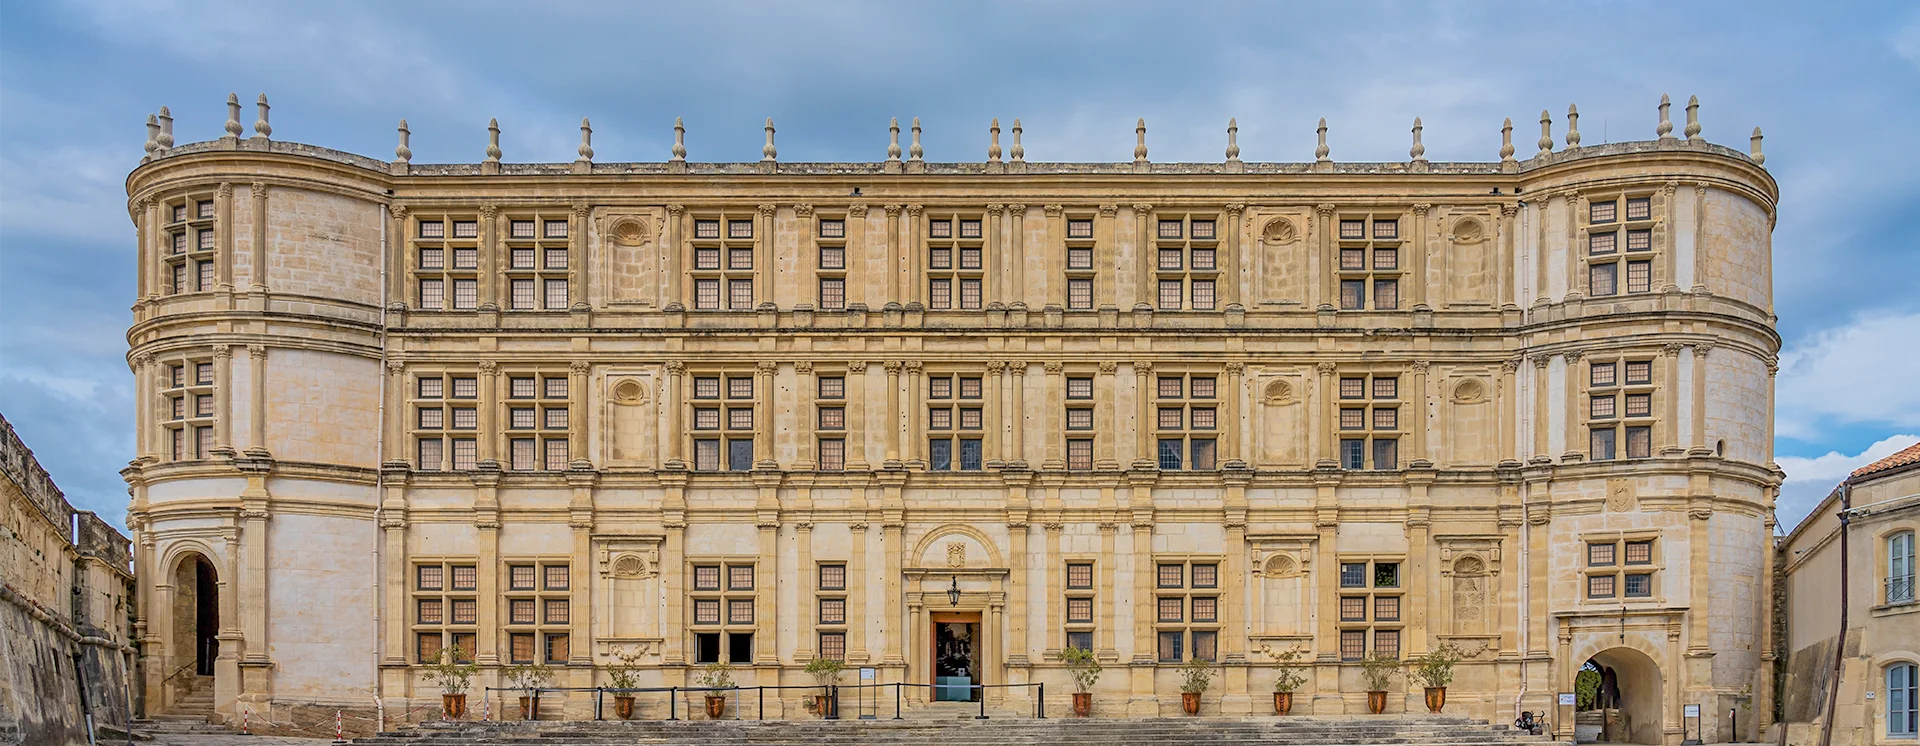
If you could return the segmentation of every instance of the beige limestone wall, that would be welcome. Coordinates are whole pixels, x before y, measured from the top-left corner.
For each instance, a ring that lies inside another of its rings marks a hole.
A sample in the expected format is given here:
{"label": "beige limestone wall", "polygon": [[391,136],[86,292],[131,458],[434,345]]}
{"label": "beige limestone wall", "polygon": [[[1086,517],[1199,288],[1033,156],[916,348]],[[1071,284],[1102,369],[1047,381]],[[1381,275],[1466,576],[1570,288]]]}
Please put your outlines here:
{"label": "beige limestone wall", "polygon": [[320,351],[280,348],[271,350],[265,362],[266,389],[275,393],[266,400],[266,445],[277,458],[312,462],[373,467],[379,460],[378,442],[367,435],[379,432],[380,383],[378,360]]}
{"label": "beige limestone wall", "polygon": [[1702,244],[1696,249],[1704,253],[1705,283],[1709,291],[1769,311],[1772,307],[1770,260],[1772,222],[1766,210],[1743,194],[1708,188],[1705,199],[1705,218],[1702,226]]}
{"label": "beige limestone wall", "polygon": [[336,194],[279,186],[268,192],[268,281],[275,292],[324,298],[375,306],[380,303],[381,236],[386,214],[379,204]]}
{"label": "beige limestone wall", "polygon": [[[376,561],[376,528],[371,521],[358,517],[281,513],[272,517],[267,542],[275,560],[267,578],[267,654],[281,664],[275,667],[273,696],[290,700],[364,705],[370,701],[376,640],[370,618],[381,579]],[[406,582],[399,579],[387,579],[383,582]]]}

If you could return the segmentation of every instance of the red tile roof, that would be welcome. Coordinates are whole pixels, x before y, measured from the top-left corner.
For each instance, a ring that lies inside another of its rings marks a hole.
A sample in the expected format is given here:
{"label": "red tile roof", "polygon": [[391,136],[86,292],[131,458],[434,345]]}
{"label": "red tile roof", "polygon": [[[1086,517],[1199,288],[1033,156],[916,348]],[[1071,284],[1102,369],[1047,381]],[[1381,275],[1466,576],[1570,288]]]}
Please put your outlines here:
{"label": "red tile roof", "polygon": [[1855,470],[1850,476],[1856,478],[1901,467],[1920,463],[1920,444],[1916,444],[1892,455]]}

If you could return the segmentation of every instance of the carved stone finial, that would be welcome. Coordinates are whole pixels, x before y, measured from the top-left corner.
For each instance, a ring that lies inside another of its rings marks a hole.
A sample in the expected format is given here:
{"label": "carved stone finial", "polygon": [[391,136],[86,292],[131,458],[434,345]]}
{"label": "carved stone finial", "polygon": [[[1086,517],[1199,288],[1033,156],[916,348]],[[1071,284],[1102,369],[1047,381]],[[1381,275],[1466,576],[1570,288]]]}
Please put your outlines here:
{"label": "carved stone finial", "polygon": [[157,142],[163,152],[172,148],[175,143],[173,132],[173,121],[169,107],[163,105],[160,109],[158,116],[160,131]]}
{"label": "carved stone finial", "polygon": [[674,125],[674,143],[671,150],[671,162],[685,162],[687,153],[685,142],[685,129],[682,118],[676,117]]}
{"label": "carved stone finial", "polygon": [[1684,134],[1690,144],[1702,144],[1705,140],[1701,137],[1702,127],[1698,118],[1699,101],[1697,95],[1691,97],[1686,108],[1687,122],[1684,130]]}
{"label": "carved stone finial", "polygon": [[1659,121],[1656,127],[1656,134],[1661,142],[1670,142],[1676,139],[1671,136],[1673,128],[1669,112],[1671,103],[1668,94],[1662,94],[1660,103],[1658,107],[1659,115]]}
{"label": "carved stone finial", "polygon": [[775,145],[775,128],[772,118],[768,117],[764,125],[765,139],[762,162],[773,162],[777,161],[777,151]]}
{"label": "carved stone finial", "polygon": [[1001,162],[1002,151],[999,140],[1001,130],[997,117],[991,120],[990,127],[990,144],[988,150],[988,162],[993,163]]}
{"label": "carved stone finial", "polygon": [[400,121],[397,129],[398,141],[395,151],[395,162],[402,164],[409,163],[412,155],[410,147],[410,131],[407,121],[403,117]]}
{"label": "carved stone finial", "polygon": [[253,124],[256,135],[259,139],[269,139],[272,131],[269,121],[269,114],[270,106],[266,95],[262,92],[257,99],[258,120]]}
{"label": "carved stone finial", "polygon": [[902,150],[899,141],[900,128],[897,117],[890,119],[889,131],[890,135],[889,145],[887,149],[887,162],[896,162],[900,161]]}
{"label": "carved stone finial", "polygon": [[158,142],[159,126],[157,117],[151,114],[147,118],[146,125],[147,135],[144,147],[145,156],[143,162],[156,157],[160,149]]}
{"label": "carved stone finial", "polygon": [[1750,157],[1757,165],[1764,165],[1765,161],[1765,156],[1762,151],[1762,144],[1763,136],[1761,128],[1756,125],[1750,137]]}
{"label": "carved stone finial", "polygon": [[1237,118],[1231,117],[1227,128],[1227,145],[1225,154],[1227,162],[1236,162],[1240,161],[1240,148],[1237,144]]}
{"label": "carved stone finial", "polygon": [[1025,157],[1024,147],[1022,143],[1023,128],[1020,119],[1016,118],[1013,123],[1012,128],[1012,132],[1013,142],[1009,153],[1012,162],[1017,163],[1025,163]]}
{"label": "carved stone finial", "polygon": [[1548,110],[1543,109],[1540,117],[1541,135],[1538,141],[1539,155],[1547,154],[1551,152],[1553,144],[1553,139],[1551,133],[1551,125],[1552,121]]}
{"label": "carved stone finial", "polygon": [[1134,162],[1137,164],[1142,164],[1147,162],[1148,150],[1146,143],[1146,126],[1144,122],[1144,117],[1137,120],[1136,129],[1136,145],[1134,149]]}
{"label": "carved stone finial", "polygon": [[1426,150],[1422,142],[1423,125],[1420,117],[1416,117],[1412,129],[1412,145],[1409,152],[1413,163],[1428,163],[1425,154]]}
{"label": "carved stone finial", "polygon": [[1327,140],[1327,133],[1328,129],[1326,120],[1323,116],[1319,120],[1316,132],[1318,141],[1315,153],[1316,162],[1321,163],[1330,162],[1330,150]]}
{"label": "carved stone finial", "polygon": [[1577,106],[1570,104],[1568,115],[1568,130],[1566,137],[1567,150],[1574,150],[1580,148],[1581,137],[1577,128],[1578,124],[1578,117]]}
{"label": "carved stone finial", "polygon": [[911,128],[911,139],[909,151],[909,160],[915,162],[919,162],[923,160],[924,152],[921,143],[921,136],[922,130],[919,118],[914,117]]}
{"label": "carved stone finial", "polygon": [[575,163],[590,164],[593,158],[594,152],[591,146],[591,127],[589,118],[583,117],[580,127],[581,135],[581,142],[577,150],[578,156]]}
{"label": "carved stone finial", "polygon": [[1512,140],[1512,126],[1511,117],[1504,118],[1502,130],[1502,145],[1499,152],[1502,163],[1513,162],[1515,150]]}
{"label": "carved stone finial", "polygon": [[500,129],[496,118],[491,118],[488,126],[489,138],[489,143],[486,149],[486,159],[482,162],[496,164],[500,162],[502,154],[499,144]]}
{"label": "carved stone finial", "polygon": [[230,93],[227,101],[228,117],[225,127],[226,136],[222,139],[235,140],[239,138],[243,130],[240,120],[240,104],[236,93]]}

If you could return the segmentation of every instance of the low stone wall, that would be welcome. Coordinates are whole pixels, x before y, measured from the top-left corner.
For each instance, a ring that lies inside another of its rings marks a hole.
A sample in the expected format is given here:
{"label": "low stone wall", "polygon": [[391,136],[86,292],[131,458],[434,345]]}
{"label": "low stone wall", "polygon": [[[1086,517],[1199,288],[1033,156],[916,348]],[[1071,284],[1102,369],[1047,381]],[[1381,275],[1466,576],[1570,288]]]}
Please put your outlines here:
{"label": "low stone wall", "polygon": [[0,591],[0,665],[5,668],[0,680],[0,743],[30,746],[59,746],[88,743],[88,717],[96,724],[125,728],[132,714],[127,692],[129,650],[98,638],[84,637],[46,609],[6,586]]}

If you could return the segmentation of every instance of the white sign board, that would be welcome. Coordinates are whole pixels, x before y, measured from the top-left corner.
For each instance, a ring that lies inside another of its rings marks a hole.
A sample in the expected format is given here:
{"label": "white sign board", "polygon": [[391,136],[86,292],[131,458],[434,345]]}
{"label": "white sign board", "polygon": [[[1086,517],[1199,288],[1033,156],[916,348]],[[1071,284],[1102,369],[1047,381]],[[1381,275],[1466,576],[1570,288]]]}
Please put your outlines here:
{"label": "white sign board", "polygon": [[1696,718],[1700,717],[1700,705],[1696,704],[1688,704],[1683,706],[1683,717]]}
{"label": "white sign board", "polygon": [[1576,705],[1576,697],[1575,693],[1570,693],[1564,692],[1558,694],[1558,704],[1562,706],[1572,706]]}
{"label": "white sign board", "polygon": [[863,681],[871,681],[876,679],[876,668],[862,667],[860,670],[860,674],[859,678]]}

